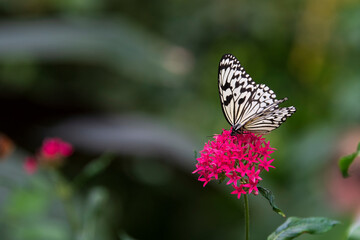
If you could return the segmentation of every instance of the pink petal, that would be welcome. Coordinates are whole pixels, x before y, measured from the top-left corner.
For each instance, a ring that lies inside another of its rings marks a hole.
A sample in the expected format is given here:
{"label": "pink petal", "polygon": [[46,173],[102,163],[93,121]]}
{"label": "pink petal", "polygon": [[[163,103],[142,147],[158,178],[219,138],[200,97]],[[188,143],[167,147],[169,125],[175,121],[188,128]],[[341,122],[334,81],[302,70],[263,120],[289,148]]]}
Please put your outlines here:
{"label": "pink petal", "polygon": [[38,164],[35,158],[33,157],[27,157],[25,160],[24,165],[23,165],[25,170],[27,174],[31,175],[35,173],[37,169]]}

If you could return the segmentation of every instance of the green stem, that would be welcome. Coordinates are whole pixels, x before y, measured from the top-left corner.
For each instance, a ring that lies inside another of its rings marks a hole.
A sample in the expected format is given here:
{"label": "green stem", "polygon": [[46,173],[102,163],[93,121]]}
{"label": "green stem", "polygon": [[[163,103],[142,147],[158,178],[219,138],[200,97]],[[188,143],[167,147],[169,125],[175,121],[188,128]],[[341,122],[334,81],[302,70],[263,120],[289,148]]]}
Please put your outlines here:
{"label": "green stem", "polygon": [[52,170],[51,173],[55,181],[56,193],[62,203],[64,207],[65,213],[68,220],[71,228],[75,235],[78,230],[79,232],[79,227],[80,225],[78,219],[76,215],[76,209],[74,208],[73,195],[73,189],[69,182],[56,170]]}
{"label": "green stem", "polygon": [[[70,193],[71,195],[65,195],[60,193],[58,195],[61,200],[63,204],[66,215],[70,224],[72,230],[75,235],[79,230],[79,223],[76,214],[76,209],[75,209],[72,201],[72,193]],[[64,185],[59,187],[68,188],[70,187],[65,183],[59,183],[59,185]]]}
{"label": "green stem", "polygon": [[244,196],[244,200],[245,216],[245,239],[248,240],[249,240],[249,208],[248,197],[245,193],[243,196]]}

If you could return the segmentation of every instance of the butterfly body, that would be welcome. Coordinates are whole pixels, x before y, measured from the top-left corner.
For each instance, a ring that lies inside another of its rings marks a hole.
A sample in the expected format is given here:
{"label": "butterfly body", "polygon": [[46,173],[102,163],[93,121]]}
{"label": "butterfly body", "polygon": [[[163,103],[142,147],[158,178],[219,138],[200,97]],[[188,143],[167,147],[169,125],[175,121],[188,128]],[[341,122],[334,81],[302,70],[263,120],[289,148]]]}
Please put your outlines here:
{"label": "butterfly body", "polygon": [[219,66],[219,77],[218,81],[220,99],[223,112],[227,120],[232,127],[232,135],[241,134],[247,131],[250,132],[262,134],[266,134],[280,126],[284,121],[293,114],[296,110],[294,106],[281,108],[278,105],[288,99],[286,98],[280,100],[276,99],[276,95],[269,87],[264,84],[256,84],[249,75],[245,71],[238,60],[232,54],[226,54],[221,58]]}

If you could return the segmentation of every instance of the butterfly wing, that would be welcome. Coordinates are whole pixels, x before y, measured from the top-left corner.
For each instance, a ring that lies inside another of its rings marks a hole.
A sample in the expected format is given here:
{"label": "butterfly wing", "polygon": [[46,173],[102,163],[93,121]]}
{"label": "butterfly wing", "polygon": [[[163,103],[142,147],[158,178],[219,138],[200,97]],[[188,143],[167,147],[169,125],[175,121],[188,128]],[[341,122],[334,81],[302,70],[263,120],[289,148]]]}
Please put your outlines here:
{"label": "butterfly wing", "polygon": [[276,100],[276,95],[269,87],[264,84],[257,84],[254,89],[254,90],[251,95],[251,96],[248,100],[244,105],[242,112],[240,114],[240,126],[242,126],[249,121],[254,118],[255,118],[260,115],[266,111],[276,110],[274,109],[278,108],[278,104],[284,101],[285,100]]}
{"label": "butterfly wing", "polygon": [[227,120],[233,127],[236,130],[240,129],[244,124],[261,113],[267,108],[276,102],[276,96],[273,91],[263,84],[260,85],[255,83],[252,79],[245,71],[236,57],[230,54],[226,54],[221,58],[219,66],[219,92],[222,109]]}
{"label": "butterfly wing", "polygon": [[225,116],[227,120],[232,126],[239,122],[240,116],[245,103],[249,100],[255,87],[255,84],[250,77],[245,71],[238,60],[234,56],[230,54],[226,54],[221,58],[219,66],[219,75],[218,82],[220,99],[223,111]]}
{"label": "butterfly wing", "polygon": [[277,128],[289,117],[296,111],[295,107],[291,106],[290,107],[278,108],[278,105],[276,105],[275,109],[266,111],[264,112],[260,115],[254,118],[249,121],[244,125],[244,129],[253,133],[266,134],[273,130]]}

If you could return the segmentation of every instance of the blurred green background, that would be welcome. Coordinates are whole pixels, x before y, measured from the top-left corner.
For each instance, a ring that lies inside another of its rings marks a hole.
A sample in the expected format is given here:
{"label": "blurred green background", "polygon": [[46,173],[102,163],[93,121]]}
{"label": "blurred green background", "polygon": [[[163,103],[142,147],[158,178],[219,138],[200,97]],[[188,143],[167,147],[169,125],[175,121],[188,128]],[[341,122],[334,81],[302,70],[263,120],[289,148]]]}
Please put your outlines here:
{"label": "blurred green background", "polygon": [[[225,185],[211,184],[204,188],[191,173],[195,168],[194,150],[199,151],[212,135],[230,127],[223,116],[219,100],[217,82],[218,63],[224,53],[233,53],[257,83],[264,83],[274,90],[279,98],[289,97],[284,106],[294,105],[298,110],[286,123],[266,137],[277,150],[273,155],[276,169],[263,174],[262,186],[272,189],[277,198],[277,204],[287,215],[300,217],[323,216],[340,220],[343,224],[325,234],[317,236],[304,235],[298,239],[343,239],[354,217],[354,209],[342,210],[331,194],[331,170],[339,156],[339,143],[347,132],[352,132],[360,123],[360,2],[355,0],[225,1],[135,0],[19,0],[14,1],[2,0],[0,6],[0,132],[7,135],[16,144],[16,150],[0,164],[0,240],[138,239],[242,239],[244,234],[243,221],[243,202],[230,193],[231,189]],[[69,211],[82,214],[82,225],[75,239],[66,215],[66,207],[55,197],[53,186],[45,170],[28,177],[22,166],[25,157],[34,153],[39,148],[44,137],[58,136],[74,145],[75,153],[60,170],[70,182],[89,161],[109,152],[113,158],[109,167],[85,183],[77,194],[75,208]],[[264,239],[285,220],[272,211],[267,201],[259,196],[251,196],[251,239]]]}

